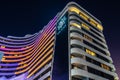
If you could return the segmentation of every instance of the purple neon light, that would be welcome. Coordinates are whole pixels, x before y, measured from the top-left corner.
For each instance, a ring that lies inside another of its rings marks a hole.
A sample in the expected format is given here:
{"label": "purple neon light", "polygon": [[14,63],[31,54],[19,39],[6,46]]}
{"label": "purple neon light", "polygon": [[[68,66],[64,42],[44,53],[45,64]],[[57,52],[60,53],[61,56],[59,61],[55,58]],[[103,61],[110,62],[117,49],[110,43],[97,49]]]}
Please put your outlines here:
{"label": "purple neon light", "polygon": [[16,68],[0,68],[0,71],[9,71],[16,70]]}
{"label": "purple neon light", "polygon": [[0,76],[5,76],[10,75],[14,75],[14,72],[9,73],[7,72],[3,72],[5,73],[0,73]]}
{"label": "purple neon light", "polygon": [[[47,25],[48,26],[45,26],[42,33],[40,31],[39,33],[28,36],[22,37],[18,37],[8,36],[8,38],[4,38],[4,39],[9,41],[6,42],[7,41],[1,41],[0,39],[0,41],[4,43],[2,45],[5,43],[5,44],[9,44],[10,45],[5,45],[3,46],[12,47],[10,48],[0,48],[1,51],[21,51],[26,49],[28,48],[19,48],[21,47],[25,47],[23,46],[27,44],[32,45],[34,42],[35,44],[32,46],[30,46],[34,48],[39,46],[39,44],[36,44],[39,43],[41,38],[42,38],[44,34],[49,34],[50,35],[55,31],[55,27],[57,19],[57,15],[55,18],[54,16],[54,19],[50,21]],[[16,69],[19,64],[19,63],[6,64],[0,63],[0,66],[12,66],[10,67],[15,66],[17,67],[15,68],[1,68],[0,71],[11,71],[13,72],[2,72],[4,73],[1,72],[0,74],[1,76],[14,75],[15,73],[12,71],[17,70]],[[25,78],[27,77],[21,77],[23,76],[19,77],[17,75],[17,77],[9,79],[10,80],[17,78],[17,79],[20,78],[18,79],[22,78],[20,79]],[[32,60],[27,64],[31,64],[32,62],[33,61],[36,59],[34,57],[33,60]],[[35,56],[35,53],[36,53],[40,50],[36,50],[33,57]],[[30,38],[31,36],[32,38],[31,39],[33,40],[30,40]],[[18,45],[18,46],[14,46],[16,44],[17,45]],[[1,36],[0,38],[2,38]],[[11,45],[13,44],[14,44],[14,45]],[[19,45],[21,45],[20,47]],[[0,79],[2,79],[1,77]],[[16,39],[18,40],[15,40]],[[22,39],[24,40],[21,40]],[[28,40],[30,41],[27,41]],[[17,42],[14,42],[15,41]],[[15,49],[12,49],[13,48]]]}
{"label": "purple neon light", "polygon": [[25,73],[21,74],[21,75],[10,78],[9,80],[26,80],[27,74],[28,73]]}
{"label": "purple neon light", "polygon": [[[56,17],[52,20],[51,21],[46,27],[48,27],[45,29],[49,30],[49,28],[53,28],[54,27],[50,25],[56,24],[55,23],[57,19],[57,17]],[[37,40],[39,40],[43,35],[45,31],[46,33],[46,30],[44,30],[44,31],[39,37]]]}
{"label": "purple neon light", "polygon": [[[53,26],[50,30],[51,30],[53,31],[48,34],[52,34],[54,30],[53,28],[52,30]],[[34,57],[33,60],[28,64],[30,64],[36,59]],[[33,58],[35,55],[34,53]],[[36,54],[38,52],[37,50]],[[31,66],[33,65],[30,65],[30,67]],[[48,32],[47,31],[47,33],[48,33]]]}
{"label": "purple neon light", "polygon": [[[33,59],[33,60],[28,63],[31,64],[35,59],[34,57]],[[53,24],[52,26],[51,30],[53,28]],[[35,54],[32,56],[33,58],[35,55]],[[33,65],[28,66],[31,67]],[[48,27],[47,29],[49,29]],[[54,21],[54,23],[55,23],[55,22]],[[55,25],[54,24],[54,26],[55,26]],[[47,31],[47,33],[48,33],[48,32]],[[51,31],[51,33],[52,33],[52,32]]]}
{"label": "purple neon light", "polygon": [[[44,35],[43,34],[47,33],[48,31],[49,29],[49,31],[54,30],[54,27],[50,27],[52,28],[48,28],[45,32],[43,32],[41,37],[40,38]],[[40,40],[39,37],[38,40]]]}
{"label": "purple neon light", "polygon": [[5,76],[1,76],[3,77],[0,77],[0,80],[8,80]]}
{"label": "purple neon light", "polygon": [[[19,40],[18,38],[18,40],[8,38],[11,36],[8,36],[7,38],[0,36],[0,41],[4,40],[10,42],[14,42],[25,41],[27,39]],[[36,36],[36,34],[34,34],[30,37],[32,38]],[[29,37],[28,40],[30,39]],[[12,38],[12,36],[10,37]],[[27,37],[26,36],[26,38],[27,38]]]}
{"label": "purple neon light", "polygon": [[10,64],[4,64],[0,63],[0,66],[18,66],[18,63]]}
{"label": "purple neon light", "polygon": [[[34,57],[31,62],[29,63],[30,65],[35,59]],[[53,31],[50,33],[48,34],[51,34],[53,33]],[[35,57],[35,54],[32,56]],[[39,52],[38,50],[36,53]],[[33,65],[31,65],[31,66],[32,66]]]}

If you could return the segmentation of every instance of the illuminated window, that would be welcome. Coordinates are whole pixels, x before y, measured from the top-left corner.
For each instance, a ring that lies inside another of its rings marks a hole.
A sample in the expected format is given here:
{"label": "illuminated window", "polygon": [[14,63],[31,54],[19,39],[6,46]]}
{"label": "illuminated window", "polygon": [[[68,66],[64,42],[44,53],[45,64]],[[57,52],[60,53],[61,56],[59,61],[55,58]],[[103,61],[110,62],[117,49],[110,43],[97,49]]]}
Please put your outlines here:
{"label": "illuminated window", "polygon": [[79,13],[81,17],[85,20],[88,20],[89,17],[82,12],[80,13]]}
{"label": "illuminated window", "polygon": [[78,69],[78,67],[74,66],[74,69]]}
{"label": "illuminated window", "polygon": [[3,60],[5,60],[4,56],[2,59]]}
{"label": "illuminated window", "polygon": [[18,56],[16,53],[14,56]]}
{"label": "illuminated window", "polygon": [[89,22],[94,26],[98,28],[98,29],[102,31],[103,29],[103,27],[97,22],[93,19],[87,15],[82,11],[75,7],[71,7],[70,6],[69,11],[77,13],[79,15],[85,20]]}
{"label": "illuminated window", "polygon": [[98,23],[94,20],[92,19],[90,19],[90,23],[94,26],[98,28],[98,29],[102,31],[103,29],[103,27]]}
{"label": "illuminated window", "polygon": [[79,24],[75,23],[71,23],[70,26],[73,26],[81,29],[81,26]]}
{"label": "illuminated window", "polygon": [[91,19],[90,18],[90,22],[93,26],[97,26],[97,24]]}
{"label": "illuminated window", "polygon": [[86,24],[82,23],[82,25],[85,29],[90,30],[90,29]]}
{"label": "illuminated window", "polygon": [[82,11],[75,7],[71,7],[70,6],[69,11],[74,12],[81,16],[83,19],[88,20],[89,17],[84,13]]}
{"label": "illuminated window", "polygon": [[71,7],[70,6],[69,11],[74,12],[78,14],[79,14],[80,10],[75,7]]}
{"label": "illuminated window", "polygon": [[74,58],[74,56],[71,56],[71,58]]}
{"label": "illuminated window", "polygon": [[96,56],[96,53],[88,49],[86,49],[86,53],[87,53],[93,56]]}
{"label": "illuminated window", "polygon": [[5,46],[1,46],[1,48],[5,48]]}
{"label": "illuminated window", "polygon": [[99,28],[102,32],[103,28],[100,24],[99,24],[98,23],[97,28]]}
{"label": "illuminated window", "polygon": [[119,80],[119,78],[117,77],[115,77],[114,80]]}
{"label": "illuminated window", "polygon": [[27,64],[22,65],[25,66],[27,66]]}
{"label": "illuminated window", "polygon": [[109,66],[105,65],[106,64],[101,64],[101,67],[105,69],[110,71],[110,70]]}
{"label": "illuminated window", "polygon": [[29,48],[29,46],[24,47],[27,48]]}
{"label": "illuminated window", "polygon": [[47,80],[51,80],[49,76]]}
{"label": "illuminated window", "polygon": [[84,34],[84,38],[88,39],[88,40],[92,41],[92,38]]}

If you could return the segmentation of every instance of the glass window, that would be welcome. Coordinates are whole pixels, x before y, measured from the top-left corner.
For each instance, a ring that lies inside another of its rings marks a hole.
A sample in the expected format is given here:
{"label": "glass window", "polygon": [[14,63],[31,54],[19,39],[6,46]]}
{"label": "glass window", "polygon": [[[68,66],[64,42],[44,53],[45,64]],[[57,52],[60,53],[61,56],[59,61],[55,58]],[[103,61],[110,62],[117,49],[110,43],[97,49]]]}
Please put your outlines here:
{"label": "glass window", "polygon": [[5,46],[1,46],[1,48],[5,48]]}
{"label": "glass window", "polygon": [[84,38],[89,39],[87,40],[92,41],[92,38],[84,34]]}
{"label": "glass window", "polygon": [[110,71],[110,70],[109,66],[105,65],[106,64],[101,64],[101,67],[105,69]]}
{"label": "glass window", "polygon": [[86,53],[87,53],[93,56],[96,56],[96,53],[88,49],[86,49]]}
{"label": "glass window", "polygon": [[71,7],[70,6],[69,11],[74,12],[78,14],[79,14],[80,10],[75,7]]}
{"label": "glass window", "polygon": [[82,23],[82,25],[85,29],[90,30],[90,29],[86,24]]}
{"label": "glass window", "polygon": [[70,26],[73,26],[81,29],[81,26],[79,24],[75,23],[71,23]]}
{"label": "glass window", "polygon": [[85,20],[88,20],[88,16],[81,12],[81,13],[78,14]]}
{"label": "glass window", "polygon": [[75,7],[71,7],[70,6],[69,11],[77,13],[77,14],[85,20],[89,22],[95,27],[96,27],[100,30],[102,31],[103,29],[103,27],[97,22],[86,14],[82,11]]}

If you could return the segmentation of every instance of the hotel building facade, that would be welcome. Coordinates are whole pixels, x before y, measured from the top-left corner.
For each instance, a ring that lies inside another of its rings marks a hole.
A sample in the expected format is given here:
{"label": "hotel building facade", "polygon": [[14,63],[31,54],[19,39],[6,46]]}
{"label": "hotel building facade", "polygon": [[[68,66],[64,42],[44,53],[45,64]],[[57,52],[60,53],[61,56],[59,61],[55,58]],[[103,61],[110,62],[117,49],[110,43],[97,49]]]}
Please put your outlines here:
{"label": "hotel building facade", "polygon": [[37,33],[30,35],[26,35],[23,37],[7,36],[9,37],[0,37],[0,60],[1,58],[0,65],[0,80],[118,80],[118,76],[115,72],[115,68],[113,64],[113,62],[110,56],[110,53],[103,34],[103,28],[101,22],[80,6],[77,3],[71,2],[66,5],[66,6],[63,10],[56,15],[42,30]]}

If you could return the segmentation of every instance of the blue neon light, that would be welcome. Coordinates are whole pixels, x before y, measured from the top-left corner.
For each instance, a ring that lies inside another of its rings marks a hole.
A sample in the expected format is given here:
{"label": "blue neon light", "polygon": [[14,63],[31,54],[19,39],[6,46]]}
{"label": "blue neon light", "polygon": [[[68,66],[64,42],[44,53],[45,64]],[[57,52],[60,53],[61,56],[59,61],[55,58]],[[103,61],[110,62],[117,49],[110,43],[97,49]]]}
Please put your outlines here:
{"label": "blue neon light", "polygon": [[0,60],[1,60],[4,54],[4,53],[0,51]]}
{"label": "blue neon light", "polygon": [[61,32],[67,25],[66,22],[67,24],[67,17],[65,16],[63,16],[58,23],[57,28],[57,34],[58,36]]}

